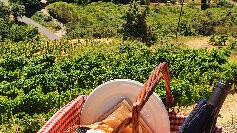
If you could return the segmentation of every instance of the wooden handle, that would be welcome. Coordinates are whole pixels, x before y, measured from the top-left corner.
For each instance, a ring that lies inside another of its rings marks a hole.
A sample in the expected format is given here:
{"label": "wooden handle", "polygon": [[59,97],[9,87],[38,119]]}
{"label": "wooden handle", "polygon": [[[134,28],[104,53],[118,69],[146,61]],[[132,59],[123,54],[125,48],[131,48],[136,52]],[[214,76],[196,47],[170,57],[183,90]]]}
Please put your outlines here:
{"label": "wooden handle", "polygon": [[164,79],[165,83],[166,96],[166,100],[168,107],[171,107],[173,104],[174,100],[171,92],[170,83],[170,78],[168,64],[164,62],[158,65],[149,77],[149,79],[145,82],[144,87],[145,88],[142,88],[134,104],[133,103],[132,118],[133,130],[132,128],[133,133],[139,133],[139,122],[140,112],[143,107],[153,93],[156,85],[161,79],[162,78]]}

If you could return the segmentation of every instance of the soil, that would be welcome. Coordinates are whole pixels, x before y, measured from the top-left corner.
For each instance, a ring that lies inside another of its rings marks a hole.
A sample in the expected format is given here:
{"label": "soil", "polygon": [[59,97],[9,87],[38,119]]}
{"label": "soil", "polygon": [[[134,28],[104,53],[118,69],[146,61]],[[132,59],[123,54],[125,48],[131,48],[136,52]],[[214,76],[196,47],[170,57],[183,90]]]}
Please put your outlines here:
{"label": "soil", "polygon": [[[210,44],[209,43],[210,37],[207,37],[200,36],[196,37],[191,37],[193,38],[185,37],[181,37],[178,39],[178,43],[181,44],[182,44],[187,47],[193,49],[195,49],[206,48],[210,50],[214,48],[218,48],[218,46],[214,46]],[[237,48],[234,49],[236,50],[233,50],[230,56],[229,61],[233,63],[237,63]]]}
{"label": "soil", "polygon": [[185,45],[189,47],[195,49],[206,48],[210,49],[215,47],[214,46],[209,44],[210,37],[196,37],[194,38],[189,39],[191,40],[187,40],[187,42],[184,42]]}

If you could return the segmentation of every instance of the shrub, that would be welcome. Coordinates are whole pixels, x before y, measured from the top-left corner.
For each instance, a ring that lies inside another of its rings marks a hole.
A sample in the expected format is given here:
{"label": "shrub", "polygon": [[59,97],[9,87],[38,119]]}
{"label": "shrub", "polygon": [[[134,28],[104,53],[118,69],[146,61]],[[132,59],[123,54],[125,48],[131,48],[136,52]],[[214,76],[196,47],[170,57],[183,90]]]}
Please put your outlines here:
{"label": "shrub", "polygon": [[11,23],[5,19],[1,18],[0,19],[0,39],[1,37],[0,41],[1,43],[1,40],[6,40],[4,39],[8,38],[9,34],[10,26],[11,28]]}
{"label": "shrub", "polygon": [[8,7],[4,6],[4,5],[1,1],[0,3],[0,18],[5,18],[9,17],[10,13],[10,9]]}
{"label": "shrub", "polygon": [[228,36],[224,34],[222,35],[217,35],[219,36],[215,35],[212,35],[209,41],[210,43],[211,44],[217,46],[225,46],[228,39]]}
{"label": "shrub", "polygon": [[236,40],[237,38],[237,32],[233,32],[232,34],[232,38],[233,36]]}
{"label": "shrub", "polygon": [[207,2],[207,0],[201,0],[201,9],[203,10],[207,10],[205,9],[209,8],[209,6]]}
{"label": "shrub", "polygon": [[32,7],[36,7],[40,6],[41,2],[41,0],[10,0],[10,2],[14,4],[23,5],[27,8],[31,7],[34,8]]}
{"label": "shrub", "polygon": [[233,8],[230,10],[223,11],[225,12],[221,15],[223,16],[218,16],[220,17],[219,21],[220,19],[219,23],[220,25],[226,28],[230,28],[235,25],[237,24],[237,8]]}
{"label": "shrub", "polygon": [[214,17],[213,12],[212,12],[208,10],[207,10],[203,12],[199,12],[201,13],[195,15],[193,19],[193,24],[194,28],[198,31],[199,34],[204,35],[210,35],[214,33],[214,28],[216,25],[216,21]]}
{"label": "shrub", "polygon": [[76,12],[74,11],[76,6],[69,4],[68,4],[64,2],[56,2],[58,3],[51,4],[48,8],[49,14],[60,21],[64,23],[73,22],[74,22],[78,21],[78,17],[76,16]]}
{"label": "shrub", "polygon": [[122,24],[123,24],[123,20],[121,18],[125,12],[126,6],[117,5],[110,2],[107,3],[103,2],[93,3],[83,6],[76,6],[72,4],[68,4],[63,2],[58,2],[48,6],[49,12],[51,15],[59,20],[64,23],[66,23],[67,30],[67,34],[69,38],[86,37],[94,37],[98,38],[109,37],[118,35],[118,34],[117,30],[120,29]]}
{"label": "shrub", "polygon": [[79,5],[80,4],[84,4],[82,5],[87,4],[92,1],[90,0],[49,0],[46,2],[51,3],[60,2],[61,1],[69,3],[74,3]]}
{"label": "shrub", "polygon": [[29,26],[20,26],[13,24],[11,28],[10,27],[9,37],[11,40],[17,42],[25,40],[30,40],[34,38],[38,37],[38,33],[37,29]]}
{"label": "shrub", "polygon": [[180,22],[179,28],[179,32],[181,35],[188,36],[196,35],[197,34],[195,30],[190,23],[184,20]]}
{"label": "shrub", "polygon": [[111,1],[115,3],[118,3],[127,4],[131,2],[131,0],[102,0],[105,1]]}
{"label": "shrub", "polygon": [[23,5],[16,4],[12,4],[11,9],[11,11],[15,18],[15,20],[17,16],[21,17],[25,15],[25,6]]}
{"label": "shrub", "polygon": [[34,16],[31,17],[32,19],[40,23],[41,24],[45,24],[43,23],[48,22],[52,20],[52,18],[51,17],[44,14],[43,12],[39,11],[40,12],[36,12],[34,15]]}
{"label": "shrub", "polygon": [[[52,3],[61,1],[69,3],[83,4],[87,4],[93,2],[99,2],[99,0],[49,0],[48,3]],[[131,2],[131,0],[101,0],[104,2],[111,2],[121,4],[127,4]],[[142,0],[143,5],[144,4],[148,4],[149,2],[149,0]]]}
{"label": "shrub", "polygon": [[38,40],[38,33],[37,29],[29,26],[20,26],[9,21],[5,19],[0,18],[0,41],[10,40],[16,42],[23,41],[27,41],[31,40],[31,41],[35,39],[36,40]]}
{"label": "shrub", "polygon": [[229,45],[228,43],[228,48],[231,50],[235,50],[233,49],[237,48],[237,40],[230,40]]}
{"label": "shrub", "polygon": [[217,8],[218,7],[231,8],[235,6],[232,4],[227,0],[219,0],[217,4]]}
{"label": "shrub", "polygon": [[125,23],[123,25],[123,36],[125,40],[131,37],[137,38],[141,39],[141,41],[146,43],[146,44],[150,45],[154,39],[151,31],[149,26],[147,25],[146,20],[146,16],[148,8],[148,6],[146,9],[142,9],[142,7],[136,2],[134,2],[130,4],[130,7],[123,18],[125,21]]}

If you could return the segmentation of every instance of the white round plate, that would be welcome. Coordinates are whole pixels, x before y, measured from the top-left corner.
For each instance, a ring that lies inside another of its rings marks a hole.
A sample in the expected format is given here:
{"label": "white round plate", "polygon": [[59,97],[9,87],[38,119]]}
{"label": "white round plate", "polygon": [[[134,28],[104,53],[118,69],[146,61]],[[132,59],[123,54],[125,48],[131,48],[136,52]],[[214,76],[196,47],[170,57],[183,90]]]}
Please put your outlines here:
{"label": "white round plate", "polygon": [[[83,106],[81,113],[81,118],[80,120],[81,124],[86,125],[92,124],[98,120],[100,116],[107,112],[112,108],[118,103],[124,99],[126,99],[130,101],[128,102],[134,103],[135,99],[137,96],[141,88],[143,88],[143,84],[139,83],[139,82],[127,79],[117,79],[119,80],[115,80],[109,81],[97,87],[88,97]],[[160,99],[158,98],[157,94],[153,93],[143,108],[141,112],[141,116],[143,119],[149,126],[153,131],[155,133],[170,133],[170,124],[168,114],[166,109],[164,105]]]}

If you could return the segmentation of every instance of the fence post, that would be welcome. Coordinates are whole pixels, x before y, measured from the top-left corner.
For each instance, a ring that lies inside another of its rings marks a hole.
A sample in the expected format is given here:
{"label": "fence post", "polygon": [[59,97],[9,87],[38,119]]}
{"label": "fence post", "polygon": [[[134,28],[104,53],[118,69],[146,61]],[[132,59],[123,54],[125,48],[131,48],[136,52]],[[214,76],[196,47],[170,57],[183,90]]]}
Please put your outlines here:
{"label": "fence post", "polygon": [[234,85],[234,91],[237,92],[237,82],[235,82]]}

